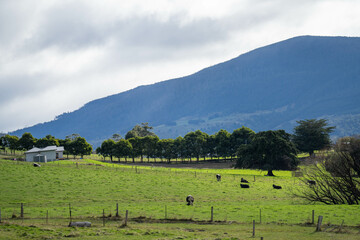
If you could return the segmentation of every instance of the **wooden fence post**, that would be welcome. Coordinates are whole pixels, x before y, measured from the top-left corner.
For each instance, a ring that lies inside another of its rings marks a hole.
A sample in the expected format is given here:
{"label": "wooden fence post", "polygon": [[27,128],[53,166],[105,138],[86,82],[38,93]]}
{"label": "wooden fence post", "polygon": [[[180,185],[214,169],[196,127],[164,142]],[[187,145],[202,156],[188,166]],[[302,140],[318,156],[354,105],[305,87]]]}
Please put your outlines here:
{"label": "wooden fence post", "polygon": [[312,210],[312,224],[314,224],[314,218],[315,212],[316,211]]}
{"label": "wooden fence post", "polygon": [[70,224],[72,221],[72,214],[71,209],[71,205],[69,202],[69,216]]}
{"label": "wooden fence post", "polygon": [[23,203],[21,203],[21,207],[20,216],[22,219],[24,216],[24,212]]}
{"label": "wooden fence post", "polygon": [[261,209],[260,210],[260,225],[262,222]]}
{"label": "wooden fence post", "polygon": [[105,225],[105,217],[104,208],[103,211],[103,228]]}
{"label": "wooden fence post", "polygon": [[126,210],[125,219],[124,227],[125,226],[127,226],[128,216],[128,210]]}
{"label": "wooden fence post", "polygon": [[118,203],[116,203],[116,217],[119,217],[118,207]]}
{"label": "wooden fence post", "polygon": [[213,222],[213,205],[211,208],[211,218],[210,222]]}
{"label": "wooden fence post", "polygon": [[255,176],[254,174],[254,183],[256,181]]}
{"label": "wooden fence post", "polygon": [[2,222],[1,219],[1,208],[0,211],[0,224]]}
{"label": "wooden fence post", "polygon": [[323,216],[319,216],[317,225],[316,229],[316,233],[318,231],[321,231],[321,226],[323,218]]}
{"label": "wooden fence post", "polygon": [[255,220],[253,220],[253,233],[252,237],[255,237]]}

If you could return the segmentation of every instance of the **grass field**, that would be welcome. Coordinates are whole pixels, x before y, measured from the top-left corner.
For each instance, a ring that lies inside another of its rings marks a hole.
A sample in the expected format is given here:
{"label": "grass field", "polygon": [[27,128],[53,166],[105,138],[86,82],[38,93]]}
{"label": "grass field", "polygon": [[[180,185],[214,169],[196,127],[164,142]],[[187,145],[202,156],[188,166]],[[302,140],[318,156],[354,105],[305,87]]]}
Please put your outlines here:
{"label": "grass field", "polygon": [[[307,227],[300,226],[311,222],[313,209],[316,216],[321,215],[325,217],[322,223],[340,225],[343,221],[347,228],[346,239],[360,239],[358,226],[360,225],[359,206],[342,205],[338,206],[316,205],[309,205],[301,199],[295,198],[290,193],[294,187],[304,187],[299,179],[292,177],[290,171],[274,171],[276,177],[265,177],[263,172],[254,170],[212,169],[185,169],[142,167],[104,163],[86,159],[73,161],[61,161],[44,164],[39,168],[32,167],[31,163],[0,160],[0,204],[2,220],[10,224],[2,224],[0,228],[0,238],[6,239],[23,234],[30,225],[34,225],[32,229],[40,236],[45,232],[51,236],[64,232],[75,232],[75,238],[84,239],[100,232],[109,232],[109,234],[99,234],[105,239],[119,239],[123,235],[124,239],[130,238],[139,239],[139,234],[151,238],[165,239],[198,238],[193,234],[198,234],[200,239],[225,239],[251,237],[252,223],[254,219],[265,236],[271,239],[282,239],[274,237],[273,232],[286,238],[290,229],[299,233],[298,239],[339,239],[335,233],[314,233],[315,226]],[[75,229],[65,227],[69,219],[69,203],[71,207],[73,220],[84,220],[96,223],[93,229]],[[124,217],[125,210],[128,210],[131,223],[126,229],[119,228]],[[174,223],[170,224],[150,223],[166,219],[174,221],[191,220],[198,223]],[[239,185],[241,176],[249,180],[250,189],[241,189]],[[195,206],[187,206],[184,199],[190,194],[195,197]],[[198,225],[210,220],[212,206],[214,210],[214,224]],[[116,209],[117,203],[121,221],[113,221]],[[21,202],[24,207],[24,219],[19,219]],[[107,218],[104,228],[101,218],[103,210]],[[176,234],[176,229],[189,228],[181,235]],[[274,190],[271,184],[282,185],[282,190]],[[222,182],[217,182],[215,176],[218,173],[222,175]],[[132,221],[144,218],[146,223],[139,224]],[[244,236],[235,229],[244,229]],[[227,231],[230,236],[220,235]],[[48,224],[44,224],[48,213]],[[220,234],[218,237],[210,234]]]}

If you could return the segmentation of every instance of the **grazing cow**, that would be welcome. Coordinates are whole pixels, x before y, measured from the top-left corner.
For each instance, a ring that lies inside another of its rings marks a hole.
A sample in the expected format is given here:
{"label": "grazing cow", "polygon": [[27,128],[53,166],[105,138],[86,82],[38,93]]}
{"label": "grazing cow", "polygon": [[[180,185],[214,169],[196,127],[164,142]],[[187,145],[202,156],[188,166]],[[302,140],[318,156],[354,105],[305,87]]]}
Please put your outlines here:
{"label": "grazing cow", "polygon": [[33,166],[36,167],[41,167],[41,165],[37,163],[33,163]]}
{"label": "grazing cow", "polygon": [[90,222],[84,221],[86,222],[70,222],[69,227],[91,227],[91,222]]}
{"label": "grazing cow", "polygon": [[282,187],[280,186],[276,186],[278,185],[273,184],[273,188],[276,189],[282,189]]}
{"label": "grazing cow", "polygon": [[308,180],[308,184],[311,185],[316,185],[316,181],[314,180]]}
{"label": "grazing cow", "polygon": [[241,182],[244,183],[249,183],[246,179],[242,178],[241,177]]}
{"label": "grazing cow", "polygon": [[216,174],[217,181],[221,181],[221,175],[220,174]]}
{"label": "grazing cow", "polygon": [[245,184],[240,184],[241,188],[249,188],[249,185]]}
{"label": "grazing cow", "polygon": [[194,197],[190,195],[189,195],[186,197],[187,205],[193,205],[194,201]]}

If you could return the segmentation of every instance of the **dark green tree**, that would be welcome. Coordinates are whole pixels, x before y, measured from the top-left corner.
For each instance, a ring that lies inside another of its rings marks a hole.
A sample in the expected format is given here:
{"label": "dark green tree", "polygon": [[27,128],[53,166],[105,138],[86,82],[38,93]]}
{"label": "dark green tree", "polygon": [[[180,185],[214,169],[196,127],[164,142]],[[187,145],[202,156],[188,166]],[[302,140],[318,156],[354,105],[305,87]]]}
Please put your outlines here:
{"label": "dark green tree", "polygon": [[291,140],[291,135],[287,133],[283,130],[277,130],[275,131],[266,131],[260,132],[255,134],[250,144],[240,146],[237,154],[239,158],[237,162],[236,167],[240,168],[244,168],[263,169],[268,171],[268,176],[273,176],[272,170],[288,170],[295,169],[298,164],[297,154],[297,150],[295,146]]}
{"label": "dark green tree", "polygon": [[252,139],[255,134],[255,132],[249,128],[242,126],[242,127],[235,130],[233,132],[230,137],[230,152],[231,156],[236,156],[237,151],[239,147],[243,144],[250,144]]}
{"label": "dark green tree", "polygon": [[6,148],[7,146],[13,153],[14,154],[15,154],[15,150],[18,150],[19,148],[19,138],[17,136],[5,135]]}
{"label": "dark green tree", "polygon": [[67,156],[67,158],[69,158],[70,150],[70,146],[71,140],[68,138],[64,139],[58,139],[59,143],[59,146],[63,146],[64,148],[64,154],[68,155]]}
{"label": "dark green tree", "polygon": [[120,160],[121,157],[125,158],[125,162],[127,162],[127,157],[130,156],[130,155],[132,151],[132,147],[131,143],[127,140],[123,139],[120,139],[119,141],[115,143],[114,150],[114,156],[118,158]]}
{"label": "dark green tree", "polygon": [[92,151],[92,146],[88,143],[87,142],[85,138],[81,137],[77,137],[75,140],[71,141],[69,145],[70,149],[70,154],[74,155],[75,158],[77,156],[80,155],[82,159],[84,155],[90,155]]}
{"label": "dark green tree", "polygon": [[190,158],[190,162],[192,157],[196,157],[196,158],[198,162],[201,155],[202,155],[204,151],[203,152],[204,146],[205,148],[207,134],[200,131],[201,130],[197,130],[194,132],[190,132],[188,133],[184,136],[185,144],[187,151],[186,155]]}
{"label": "dark green tree", "polygon": [[150,157],[154,157],[156,155],[156,151],[157,143],[159,140],[160,139],[156,136],[145,136],[143,139],[144,155],[146,155],[148,159],[148,163],[150,161]]}
{"label": "dark green tree", "polygon": [[294,128],[294,132],[293,139],[299,151],[304,152],[308,152],[312,156],[315,150],[320,150],[329,147],[331,143],[330,138],[330,133],[336,128],[333,126],[329,127],[326,119],[321,119],[317,120],[315,119],[311,119],[309,120],[304,120],[296,121],[299,125]]}
{"label": "dark green tree", "polygon": [[138,137],[155,136],[157,135],[149,130],[151,130],[153,129],[152,127],[147,124],[149,123],[141,123],[141,125],[137,125],[125,135],[125,139],[128,139]]}
{"label": "dark green tree", "polygon": [[59,143],[60,145],[58,138],[57,140],[54,136],[48,135],[44,138],[38,139],[35,144],[36,147],[40,148],[44,148],[48,146],[59,146]]}
{"label": "dark green tree", "polygon": [[110,157],[110,160],[113,161],[114,151],[115,153],[115,141],[113,139],[110,139],[103,141],[101,145],[100,149],[96,149],[101,151],[97,152],[102,155],[104,158],[109,157]]}
{"label": "dark green tree", "polygon": [[231,155],[230,152],[230,133],[225,130],[221,129],[220,131],[215,134],[215,141],[216,145],[215,150],[217,156],[220,157],[226,157]]}
{"label": "dark green tree", "polygon": [[173,139],[162,139],[157,142],[158,148],[158,155],[162,160],[163,158],[167,159],[168,163],[170,163],[170,161],[173,157],[174,159],[176,154],[175,152],[174,141]]}
{"label": "dark green tree", "polygon": [[36,138],[33,137],[31,133],[25,132],[19,140],[18,142],[19,146],[18,145],[19,149],[24,150],[28,150],[32,149],[35,145],[36,141]]}

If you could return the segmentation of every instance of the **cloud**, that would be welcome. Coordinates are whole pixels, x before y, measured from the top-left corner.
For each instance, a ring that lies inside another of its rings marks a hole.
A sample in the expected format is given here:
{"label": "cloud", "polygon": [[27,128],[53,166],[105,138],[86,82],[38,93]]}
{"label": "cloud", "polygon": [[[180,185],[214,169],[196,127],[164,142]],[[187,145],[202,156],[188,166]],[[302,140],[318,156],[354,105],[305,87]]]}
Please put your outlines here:
{"label": "cloud", "polygon": [[77,109],[88,101],[143,85],[190,74],[203,68],[221,62],[258,47],[299,35],[341,35],[356,36],[360,31],[358,10],[360,6],[359,1],[321,0],[288,1],[284,0],[261,1],[257,0],[202,0],[196,1],[186,0],[128,1],[106,0],[102,1],[92,0],[52,0],[40,2],[29,0],[18,1],[2,0],[0,11],[0,88],[2,92],[0,96],[0,111],[5,114],[0,114],[0,131],[7,131],[54,119],[56,115]]}

